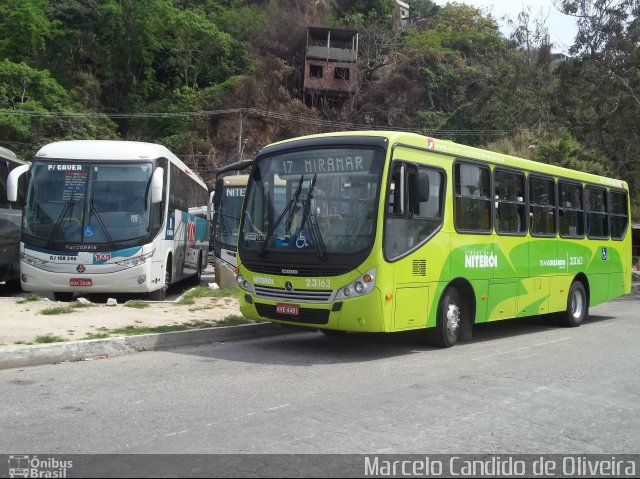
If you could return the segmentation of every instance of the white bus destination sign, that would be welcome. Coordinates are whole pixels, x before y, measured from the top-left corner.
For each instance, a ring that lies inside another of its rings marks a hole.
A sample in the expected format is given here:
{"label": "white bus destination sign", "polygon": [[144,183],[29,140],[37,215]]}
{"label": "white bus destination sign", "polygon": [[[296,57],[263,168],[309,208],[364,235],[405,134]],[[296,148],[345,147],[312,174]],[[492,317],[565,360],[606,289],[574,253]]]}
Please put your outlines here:
{"label": "white bus destination sign", "polygon": [[372,173],[372,165],[374,170],[377,171],[379,167],[379,163],[373,161],[374,152],[365,150],[326,150],[322,151],[315,151],[312,155],[306,154],[289,154],[280,159],[280,176],[293,175],[357,173]]}

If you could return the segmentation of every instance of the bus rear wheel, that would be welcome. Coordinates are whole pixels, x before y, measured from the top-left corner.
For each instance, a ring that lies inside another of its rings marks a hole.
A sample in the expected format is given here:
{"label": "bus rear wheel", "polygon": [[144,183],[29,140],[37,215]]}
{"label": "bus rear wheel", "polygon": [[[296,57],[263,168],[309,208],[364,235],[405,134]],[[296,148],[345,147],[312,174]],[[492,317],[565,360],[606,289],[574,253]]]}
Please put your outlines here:
{"label": "bus rear wheel", "polygon": [[569,291],[567,301],[567,309],[560,314],[560,321],[562,325],[569,327],[575,327],[580,326],[588,315],[588,310],[587,295],[583,284],[579,281],[574,281]]}
{"label": "bus rear wheel", "polygon": [[464,306],[461,300],[458,290],[454,288],[448,288],[442,296],[439,304],[436,325],[433,331],[431,331],[431,342],[436,346],[444,348],[449,348],[456,344],[460,336],[463,317]]}
{"label": "bus rear wheel", "polygon": [[201,251],[198,258],[197,269],[196,273],[195,275],[191,277],[190,284],[194,286],[199,286],[201,282],[202,274],[202,264],[203,256]]}

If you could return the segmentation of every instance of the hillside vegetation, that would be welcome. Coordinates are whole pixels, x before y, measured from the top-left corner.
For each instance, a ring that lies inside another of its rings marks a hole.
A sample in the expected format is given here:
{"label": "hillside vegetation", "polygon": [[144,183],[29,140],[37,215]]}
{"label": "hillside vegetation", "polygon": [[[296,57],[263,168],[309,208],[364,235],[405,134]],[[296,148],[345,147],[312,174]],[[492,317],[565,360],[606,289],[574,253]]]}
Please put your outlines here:
{"label": "hillside vegetation", "polygon": [[[211,169],[237,160],[241,148],[245,159],[270,142],[303,134],[350,129],[382,128],[410,130],[541,161],[627,179],[637,205],[640,167],[640,4],[633,0],[554,0],[557,7],[579,19],[579,29],[568,58],[555,62],[545,23],[527,10],[511,21],[511,37],[502,36],[495,19],[477,8],[454,3],[439,8],[429,0],[409,1],[418,27],[394,32],[391,0],[11,0],[0,3],[0,143],[27,158],[46,142],[64,139],[117,138],[164,143],[209,180]],[[340,102],[318,101],[312,107],[303,103],[303,70],[307,25],[357,29],[359,33],[359,83],[351,96]]]}

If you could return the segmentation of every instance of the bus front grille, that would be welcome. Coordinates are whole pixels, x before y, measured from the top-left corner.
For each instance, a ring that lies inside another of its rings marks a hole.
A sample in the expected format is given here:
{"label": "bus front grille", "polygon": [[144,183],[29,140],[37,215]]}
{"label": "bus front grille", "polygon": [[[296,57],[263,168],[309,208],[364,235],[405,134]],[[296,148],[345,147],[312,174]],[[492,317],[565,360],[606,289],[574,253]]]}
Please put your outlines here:
{"label": "bus front grille", "polygon": [[327,309],[320,309],[300,308],[300,312],[299,316],[293,316],[277,313],[275,305],[268,305],[257,302],[254,304],[259,315],[265,318],[298,323],[324,325],[328,323],[330,311]]}
{"label": "bus front grille", "polygon": [[331,299],[333,291],[329,290],[296,290],[288,291],[283,288],[270,287],[254,285],[256,297],[264,299],[304,302],[315,302],[328,303]]}

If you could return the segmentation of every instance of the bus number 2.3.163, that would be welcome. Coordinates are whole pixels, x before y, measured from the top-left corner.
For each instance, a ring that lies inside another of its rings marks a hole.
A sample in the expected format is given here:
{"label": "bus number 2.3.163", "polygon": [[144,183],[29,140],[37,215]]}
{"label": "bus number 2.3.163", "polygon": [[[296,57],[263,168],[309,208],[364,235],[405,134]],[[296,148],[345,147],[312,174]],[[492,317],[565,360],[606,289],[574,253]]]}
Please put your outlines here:
{"label": "bus number 2.3.163", "polygon": [[569,264],[572,266],[576,265],[580,265],[584,264],[584,258],[581,256],[577,257],[570,257],[569,260]]}
{"label": "bus number 2.3.163", "polygon": [[306,287],[315,288],[330,288],[331,286],[331,280],[326,278],[320,279],[308,279],[310,278],[306,279]]}

